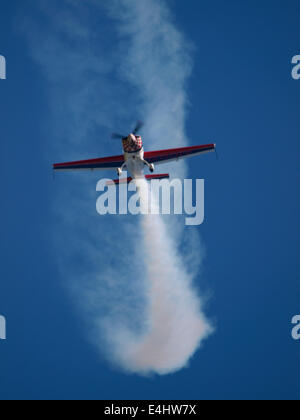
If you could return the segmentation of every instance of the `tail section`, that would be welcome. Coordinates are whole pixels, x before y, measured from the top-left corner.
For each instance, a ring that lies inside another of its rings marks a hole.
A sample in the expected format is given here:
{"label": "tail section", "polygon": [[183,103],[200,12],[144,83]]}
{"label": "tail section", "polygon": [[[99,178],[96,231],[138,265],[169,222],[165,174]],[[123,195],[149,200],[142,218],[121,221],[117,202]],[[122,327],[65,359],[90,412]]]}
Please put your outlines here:
{"label": "tail section", "polygon": [[[134,179],[131,177],[127,178],[124,178],[112,181],[107,182],[106,186],[117,185],[128,184]],[[153,175],[146,175],[145,178],[148,182],[149,181],[156,179],[169,179],[171,175],[167,174],[155,174]]]}

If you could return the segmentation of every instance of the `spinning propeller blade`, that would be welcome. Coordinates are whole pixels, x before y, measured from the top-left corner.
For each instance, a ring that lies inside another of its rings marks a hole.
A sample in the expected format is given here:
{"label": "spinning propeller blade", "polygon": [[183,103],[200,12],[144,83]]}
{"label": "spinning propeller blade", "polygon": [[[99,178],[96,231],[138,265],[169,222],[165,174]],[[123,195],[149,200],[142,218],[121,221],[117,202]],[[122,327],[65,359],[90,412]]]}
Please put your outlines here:
{"label": "spinning propeller blade", "polygon": [[118,139],[124,139],[122,138],[128,137],[118,133],[113,133],[111,137],[112,139],[116,139],[120,140]]}
{"label": "spinning propeller blade", "polygon": [[138,133],[142,128],[144,125],[144,123],[140,121],[138,121],[136,126],[133,132],[134,135],[138,134]]}
{"label": "spinning propeller blade", "polygon": [[[138,121],[135,128],[132,133],[132,134],[136,135],[141,130],[144,125],[143,122],[139,121]],[[111,136],[112,139],[122,140],[123,138],[127,138],[127,135],[123,135],[118,133],[113,133]]]}

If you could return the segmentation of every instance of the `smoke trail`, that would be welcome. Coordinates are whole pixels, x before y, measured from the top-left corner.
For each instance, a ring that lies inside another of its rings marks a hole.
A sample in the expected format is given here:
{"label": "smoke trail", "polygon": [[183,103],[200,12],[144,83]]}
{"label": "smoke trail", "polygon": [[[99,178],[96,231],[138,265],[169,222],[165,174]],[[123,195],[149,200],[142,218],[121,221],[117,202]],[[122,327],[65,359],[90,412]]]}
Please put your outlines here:
{"label": "smoke trail", "polygon": [[[116,352],[115,357],[126,369],[135,372],[144,373],[155,372],[161,374],[165,374],[173,372],[184,367],[205,338],[211,333],[212,329],[201,311],[201,303],[191,284],[191,279],[185,270],[182,259],[176,251],[176,246],[162,218],[158,215],[149,214],[143,216],[141,223],[143,241],[141,253],[144,258],[148,288],[147,293],[148,302],[147,311],[147,323],[143,334],[135,335],[123,328],[119,332],[115,330],[117,340],[113,344],[113,348]],[[146,180],[137,180],[140,195],[142,212],[146,213],[149,204],[148,199],[150,193]],[[152,209],[157,210],[157,206],[152,195],[151,200]]]}
{"label": "smoke trail", "polygon": [[[175,371],[185,366],[192,355],[212,330],[202,311],[201,302],[192,286],[193,276],[184,269],[184,257],[178,253],[176,245],[181,242],[184,233],[173,220],[165,221],[159,216],[143,216],[141,224],[142,232],[139,255],[143,255],[147,288],[146,324],[141,334],[135,335],[123,325],[114,328],[115,336],[111,341],[115,354],[115,360],[131,371],[144,373],[153,372],[163,374]],[[172,23],[172,18],[165,2],[155,0],[149,1],[138,1],[122,0],[110,2],[109,11],[111,16],[119,22],[119,32],[126,43],[126,49],[122,43],[121,48],[126,50],[126,54],[121,54],[121,72],[143,97],[142,107],[147,123],[145,138],[150,138],[153,148],[165,147],[165,139],[172,139],[172,143],[177,147],[187,145],[184,129],[187,102],[186,93],[186,82],[192,68],[189,44]],[[142,206],[146,205],[147,184],[139,180],[139,187],[142,198]],[[182,176],[186,173],[186,166],[182,163],[177,166],[168,168],[173,174],[175,169],[177,175]]]}
{"label": "smoke trail", "polygon": [[[147,123],[144,133],[147,147],[151,149],[187,145],[184,129],[187,102],[186,93],[186,82],[192,68],[186,41],[175,27],[165,2],[156,0],[115,0],[105,3],[94,0],[80,2],[76,0],[54,1],[39,0],[39,19],[29,19],[21,24],[31,47],[33,57],[43,70],[49,82],[51,117],[48,121],[48,155],[64,160],[77,160],[80,156],[88,158],[87,151],[101,155],[117,153],[109,143],[99,142],[99,133],[108,138],[111,127],[117,131],[130,124],[137,114],[143,116]],[[92,342],[115,363],[127,371],[145,374],[152,372],[162,374],[173,372],[184,367],[211,329],[201,310],[201,302],[192,286],[194,267],[186,264],[186,255],[177,251],[184,238],[184,232],[179,223],[164,220],[155,216],[144,216],[139,226],[138,219],[129,217],[100,218],[95,211],[94,186],[97,180],[80,174],[81,177],[59,178],[56,194],[56,211],[60,218],[60,224],[53,229],[62,278],[67,279],[76,303],[80,302]],[[171,173],[183,176],[186,170],[184,163],[170,167]],[[201,261],[198,244],[189,246],[189,254],[194,253],[192,261]],[[115,22],[114,27],[103,20],[99,25],[104,9]],[[112,51],[111,46],[120,43],[120,48]],[[54,148],[60,152],[54,155],[52,144],[55,138]],[[115,27],[119,32],[119,38],[115,39]],[[147,190],[142,185],[141,193]],[[188,241],[192,237],[189,230]]]}
{"label": "smoke trail", "polygon": [[[137,97],[139,112],[146,117],[147,126],[144,131],[145,137],[151,141],[151,148],[155,149],[164,147],[168,147],[170,140],[175,148],[187,145],[187,141],[184,130],[187,104],[186,84],[192,70],[192,62],[190,54],[192,46],[178,30],[173,22],[173,18],[167,6],[165,1],[155,0],[143,0],[139,1],[123,0],[113,0],[109,3],[108,10],[112,18],[116,20],[119,33],[121,37],[121,44],[117,53],[120,58],[120,73],[122,78],[126,78],[134,88],[135,102]],[[176,175],[184,177],[185,172],[185,166],[182,162],[176,166]],[[169,166],[170,171],[174,174],[174,166]]]}

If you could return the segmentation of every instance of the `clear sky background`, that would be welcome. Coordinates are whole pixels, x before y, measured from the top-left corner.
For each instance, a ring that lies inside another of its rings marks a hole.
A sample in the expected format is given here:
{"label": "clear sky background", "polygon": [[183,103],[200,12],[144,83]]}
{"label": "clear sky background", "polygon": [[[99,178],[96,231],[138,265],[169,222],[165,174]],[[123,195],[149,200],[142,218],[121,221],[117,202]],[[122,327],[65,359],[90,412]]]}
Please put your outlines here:
{"label": "clear sky background", "polygon": [[[291,318],[300,313],[299,256],[299,116],[300,81],[291,79],[291,58],[300,52],[300,35],[299,28],[300,6],[298,1],[215,1],[177,0],[167,1],[177,27],[193,44],[194,69],[188,83],[189,104],[186,129],[190,144],[218,143],[219,161],[209,155],[188,161],[190,177],[206,179],[206,221],[198,228],[206,249],[206,259],[197,282],[211,295],[205,312],[215,323],[216,331],[196,354],[187,368],[173,375],[146,378],[122,373],[104,360],[86,337],[83,323],[58,267],[53,240],[53,230],[62,228],[53,209],[61,206],[57,183],[69,192],[74,190],[74,178],[52,180],[51,164],[63,157],[51,147],[53,133],[49,129],[49,87],[42,68],[32,58],[27,39],[31,26],[19,24],[29,18],[41,24],[36,0],[24,8],[22,0],[0,0],[0,53],[7,58],[7,81],[0,81],[0,153],[1,215],[0,314],[7,317],[8,341],[0,341],[0,399],[43,399],[47,398],[92,399],[198,399],[299,398],[299,364],[300,342],[291,339]],[[76,156],[80,159],[121,152],[118,148],[98,138],[108,138],[108,128],[79,146],[80,156],[73,150],[64,150],[65,161]],[[96,18],[106,27],[110,27],[111,19],[104,13]],[[124,106],[131,107],[125,100],[127,87],[120,82]],[[94,192],[97,177],[91,175],[90,186]],[[56,245],[68,248],[68,233],[65,241]],[[91,199],[90,211],[94,213],[95,195]],[[172,139],[166,139],[166,147],[172,147]],[[118,40],[110,33],[110,42]],[[114,43],[104,47],[115,49]],[[64,119],[59,125],[63,133]],[[116,123],[116,117],[112,116],[111,124]],[[88,116],[82,115],[82,125]]]}

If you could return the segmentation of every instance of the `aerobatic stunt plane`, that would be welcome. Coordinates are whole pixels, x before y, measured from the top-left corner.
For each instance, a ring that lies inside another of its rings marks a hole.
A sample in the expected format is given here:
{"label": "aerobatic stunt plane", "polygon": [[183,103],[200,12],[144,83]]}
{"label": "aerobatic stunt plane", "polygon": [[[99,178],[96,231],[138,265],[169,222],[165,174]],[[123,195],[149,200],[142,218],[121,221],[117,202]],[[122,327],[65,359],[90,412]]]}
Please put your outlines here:
{"label": "aerobatic stunt plane", "polygon": [[[197,146],[164,150],[148,152],[144,152],[142,138],[138,133],[142,127],[142,123],[139,122],[133,132],[127,136],[113,133],[112,138],[122,140],[123,148],[123,155],[110,157],[64,163],[54,164],[54,171],[61,171],[84,170],[116,170],[119,178],[113,182],[116,184],[123,183],[128,183],[137,178],[145,177],[147,180],[169,178],[169,174],[162,174],[144,175],[144,170],[146,166],[152,174],[155,170],[154,164],[158,165],[169,162],[210,152],[216,150],[216,145],[212,144]],[[132,178],[119,179],[122,173],[125,167],[132,176]]]}

